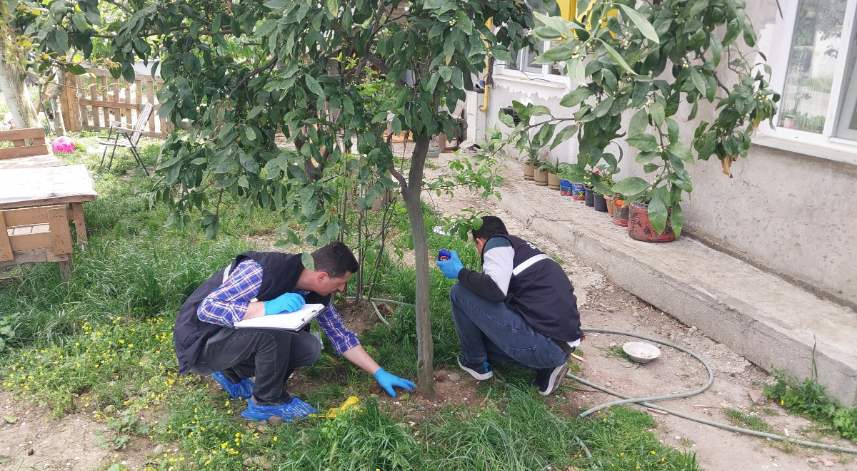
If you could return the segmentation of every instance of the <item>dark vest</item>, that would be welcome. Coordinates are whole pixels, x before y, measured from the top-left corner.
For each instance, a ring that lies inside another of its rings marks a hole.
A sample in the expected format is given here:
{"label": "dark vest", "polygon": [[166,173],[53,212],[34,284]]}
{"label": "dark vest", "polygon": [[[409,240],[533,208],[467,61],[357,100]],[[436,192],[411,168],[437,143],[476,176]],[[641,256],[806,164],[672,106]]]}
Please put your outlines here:
{"label": "dark vest", "polygon": [[[567,342],[579,339],[584,336],[581,328],[580,317],[572,284],[560,265],[551,259],[547,258],[536,262],[511,277],[505,303],[518,312],[535,331],[551,338]],[[527,241],[513,235],[501,235],[510,242],[514,251],[513,267],[517,268],[534,256],[545,255],[542,251]]]}
{"label": "dark vest", "polygon": [[[193,292],[180,309],[174,328],[174,343],[180,374],[186,374],[191,369],[207,340],[226,327],[202,321],[197,315],[197,310],[200,304],[208,295],[221,286],[224,280],[225,267],[214,274]],[[239,255],[228,268],[232,269],[246,259],[252,259],[262,267],[263,273],[261,286],[256,297],[256,301],[268,301],[288,292],[294,292],[300,275],[304,268],[299,255],[271,252],[246,252]],[[322,296],[316,293],[311,293],[306,296],[307,303],[329,304],[330,296]]]}

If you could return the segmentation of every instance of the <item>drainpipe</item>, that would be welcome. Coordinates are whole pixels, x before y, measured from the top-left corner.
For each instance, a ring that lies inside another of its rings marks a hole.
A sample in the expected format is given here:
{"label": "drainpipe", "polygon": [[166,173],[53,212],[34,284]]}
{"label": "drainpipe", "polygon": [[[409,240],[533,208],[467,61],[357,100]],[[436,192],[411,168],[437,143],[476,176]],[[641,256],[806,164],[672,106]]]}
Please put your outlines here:
{"label": "drainpipe", "polygon": [[[484,112],[488,111],[489,101],[489,82],[490,64],[489,66],[490,57],[486,55],[484,76],[486,80],[485,81],[484,92],[483,105],[479,109]],[[490,17],[486,23],[486,25],[490,30],[492,27],[492,20]]]}

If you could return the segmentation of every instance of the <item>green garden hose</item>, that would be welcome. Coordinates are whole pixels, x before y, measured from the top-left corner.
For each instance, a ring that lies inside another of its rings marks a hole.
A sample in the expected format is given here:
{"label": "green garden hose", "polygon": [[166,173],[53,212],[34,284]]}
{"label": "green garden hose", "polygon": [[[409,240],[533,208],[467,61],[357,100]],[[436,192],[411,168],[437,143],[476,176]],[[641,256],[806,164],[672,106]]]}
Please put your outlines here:
{"label": "green garden hose", "polygon": [[704,391],[713,383],[713,370],[705,360],[695,353],[666,341],[648,337],[638,334],[615,330],[594,328],[583,328],[583,332],[593,332],[613,334],[634,337],[662,344],[671,347],[689,354],[700,361],[707,369],[709,376],[709,380],[703,387],[693,391],[667,395],[636,398],[632,398],[587,381],[567,372],[568,377],[582,384],[623,399],[602,404],[592,408],[580,414],[581,419],[594,411],[620,404],[636,403],[654,409],[666,412],[685,419],[731,431],[816,448],[848,453],[857,454],[857,449],[796,439],[789,437],[747,429],[691,416],[653,404],[649,401],[682,398],[692,396]]}
{"label": "green garden hose", "polygon": [[[678,417],[730,431],[811,447],[846,453],[857,454],[857,449],[796,439],[779,435],[747,429],[691,416],[656,405],[650,402],[662,400],[684,398],[700,394],[709,388],[713,383],[714,379],[713,370],[705,359],[694,352],[669,342],[662,340],[624,331],[595,328],[583,328],[583,332],[593,332],[628,336],[642,339],[668,346],[693,356],[705,366],[709,377],[705,385],[695,390],[686,392],[667,395],[632,398],[587,381],[568,372],[566,376],[584,385],[623,399],[598,405],[580,414],[581,419],[595,411],[616,405],[635,403],[654,409],[662,411]],[[377,307],[376,302],[407,306],[415,306],[412,304],[393,300],[378,298],[369,300],[373,307],[378,318],[388,326],[388,321],[383,317]],[[587,448],[580,442],[589,458],[593,459]]]}

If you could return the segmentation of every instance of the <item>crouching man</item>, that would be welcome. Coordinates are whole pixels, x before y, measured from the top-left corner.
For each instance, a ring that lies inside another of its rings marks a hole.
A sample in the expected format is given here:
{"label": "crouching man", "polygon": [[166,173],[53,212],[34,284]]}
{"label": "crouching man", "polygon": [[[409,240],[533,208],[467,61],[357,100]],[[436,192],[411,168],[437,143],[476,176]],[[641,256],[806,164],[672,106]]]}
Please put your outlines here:
{"label": "crouching man", "polygon": [[567,360],[583,337],[573,286],[561,266],[532,244],[518,237],[509,235],[502,220],[493,216],[484,216],[481,228],[472,232],[475,245],[482,258],[483,274],[464,268],[455,250],[450,259],[436,262],[446,277],[459,280],[451,289],[449,295],[462,353],[459,366],[477,380],[485,380],[493,377],[490,363],[505,362],[535,371],[534,384],[542,395],[549,395],[557,389],[568,371]]}
{"label": "crouching man", "polygon": [[272,252],[246,252],[239,255],[228,267],[215,273],[190,296],[181,308],[174,327],[174,339],[180,374],[193,373],[212,376],[233,398],[249,399],[247,409],[241,413],[244,418],[264,421],[275,415],[290,422],[317,412],[313,407],[287,393],[284,386],[296,368],[313,364],[320,356],[322,344],[309,330],[309,326],[299,331],[268,329],[233,328],[234,324],[244,319],[295,312],[306,303],[326,304],[327,309],[317,317],[319,325],[338,353],[357,366],[371,374],[391,396],[396,396],[394,386],[411,391],[415,383],[386,372],[369,355],[360,344],[357,336],[346,328],[331,300],[332,293],[345,290],[348,279],[358,268],[358,263],[349,248],[340,242],[334,242],[313,252],[314,272],[302,264],[300,255]]}

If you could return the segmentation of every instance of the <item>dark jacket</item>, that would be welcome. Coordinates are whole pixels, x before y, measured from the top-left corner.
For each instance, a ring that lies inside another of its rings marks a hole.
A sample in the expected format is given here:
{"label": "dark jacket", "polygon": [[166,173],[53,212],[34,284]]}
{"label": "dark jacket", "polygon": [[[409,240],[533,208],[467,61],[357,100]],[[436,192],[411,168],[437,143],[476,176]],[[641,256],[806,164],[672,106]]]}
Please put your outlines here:
{"label": "dark jacket", "polygon": [[[504,302],[512,309],[519,313],[535,331],[553,339],[568,342],[583,338],[579,314],[572,284],[560,265],[548,257],[534,245],[518,237],[510,235],[497,236],[509,241],[514,251],[513,262],[513,271]],[[497,290],[493,282],[488,283],[493,289],[484,286],[490,279],[484,275],[465,268],[459,274],[459,281],[479,296],[490,298],[488,294]],[[533,257],[539,257],[534,263],[524,268]]]}
{"label": "dark jacket", "polygon": [[[246,252],[239,255],[230,266],[216,272],[190,295],[181,308],[174,326],[174,341],[180,374],[186,374],[191,368],[208,339],[212,337],[225,327],[200,320],[197,314],[198,307],[202,301],[225,281],[224,272],[233,268],[246,259],[252,259],[261,266],[263,271],[262,282],[256,297],[257,302],[272,300],[285,293],[294,291],[299,278],[304,268],[299,255],[271,252]],[[323,296],[311,292],[306,298],[307,303],[329,304],[330,296]]]}

